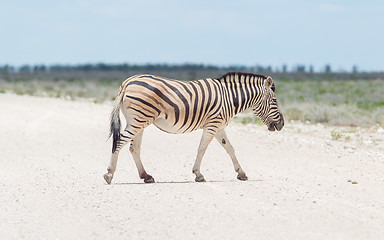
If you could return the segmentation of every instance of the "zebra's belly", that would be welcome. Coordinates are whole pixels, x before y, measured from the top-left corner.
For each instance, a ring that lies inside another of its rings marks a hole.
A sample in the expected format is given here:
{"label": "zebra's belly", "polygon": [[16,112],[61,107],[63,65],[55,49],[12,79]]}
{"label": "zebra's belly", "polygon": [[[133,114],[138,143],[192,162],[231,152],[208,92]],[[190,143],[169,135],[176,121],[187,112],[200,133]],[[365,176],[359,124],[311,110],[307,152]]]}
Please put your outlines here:
{"label": "zebra's belly", "polygon": [[179,124],[174,125],[174,121],[168,120],[164,118],[160,117],[161,118],[157,118],[154,122],[154,125],[161,130],[168,133],[177,134],[185,133],[193,131],[193,129],[186,131],[185,132],[185,128],[181,129]]}

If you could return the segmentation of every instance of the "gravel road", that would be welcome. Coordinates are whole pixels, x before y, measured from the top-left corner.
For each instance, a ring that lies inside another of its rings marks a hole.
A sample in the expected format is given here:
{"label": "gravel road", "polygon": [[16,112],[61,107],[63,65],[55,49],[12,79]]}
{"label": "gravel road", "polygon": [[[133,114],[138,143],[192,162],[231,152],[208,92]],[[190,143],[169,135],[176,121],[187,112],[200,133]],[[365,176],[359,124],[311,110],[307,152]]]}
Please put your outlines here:
{"label": "gravel road", "polygon": [[266,126],[244,126],[233,123],[227,128],[227,134],[236,151],[238,159],[249,179],[244,182],[238,181],[229,157],[219,143],[212,142],[203,159],[201,171],[208,182],[196,184],[191,171],[202,131],[181,135],[167,134],[152,126],[148,127],[143,134],[142,157],[145,168],[156,180],[156,184],[145,184],[140,180],[128,148],[124,148],[120,155],[117,171],[111,185],[105,183],[103,177],[110,157],[111,141],[107,141],[109,116],[113,103],[98,104],[37,97],[0,94],[0,178],[0,239],[218,239],[383,239],[384,233],[384,168],[383,131],[379,129],[373,131],[357,130],[349,141],[332,140],[330,132],[336,129],[317,125],[286,123],[286,127],[280,132],[268,132]]}

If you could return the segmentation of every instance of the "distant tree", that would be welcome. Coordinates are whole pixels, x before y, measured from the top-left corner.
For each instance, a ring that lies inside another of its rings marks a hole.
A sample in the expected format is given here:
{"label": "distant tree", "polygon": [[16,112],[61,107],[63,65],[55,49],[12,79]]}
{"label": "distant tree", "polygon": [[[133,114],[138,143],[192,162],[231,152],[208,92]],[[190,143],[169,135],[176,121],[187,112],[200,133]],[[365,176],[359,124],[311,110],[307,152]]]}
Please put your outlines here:
{"label": "distant tree", "polygon": [[255,68],[255,72],[257,73],[264,72],[265,71],[263,66],[259,65],[256,65]]}
{"label": "distant tree", "polygon": [[100,71],[106,71],[110,70],[110,66],[103,63],[97,63],[99,64],[95,64],[97,65],[92,67],[93,68]]}
{"label": "distant tree", "polygon": [[297,65],[295,68],[295,72],[300,73],[305,73],[305,65]]}
{"label": "distant tree", "polygon": [[19,72],[27,73],[31,72],[32,69],[31,66],[27,65],[23,65],[19,68]]}
{"label": "distant tree", "polygon": [[7,65],[5,65],[1,67],[0,66],[0,71],[4,73],[13,73],[15,71],[14,67],[6,64]]}
{"label": "distant tree", "polygon": [[47,67],[44,65],[35,65],[33,68],[33,72],[46,72],[47,71]]}
{"label": "distant tree", "polygon": [[314,73],[313,65],[310,65],[309,68],[309,73]]}
{"label": "distant tree", "polygon": [[331,66],[328,64],[326,64],[325,67],[325,73],[331,73]]}
{"label": "distant tree", "polygon": [[282,67],[282,72],[285,73],[287,72],[287,66],[285,63]]}
{"label": "distant tree", "polygon": [[357,65],[353,65],[352,69],[352,73],[358,73],[358,69]]}
{"label": "distant tree", "polygon": [[62,71],[64,70],[64,66],[62,65],[52,65],[49,67],[49,71],[53,72],[57,72]]}

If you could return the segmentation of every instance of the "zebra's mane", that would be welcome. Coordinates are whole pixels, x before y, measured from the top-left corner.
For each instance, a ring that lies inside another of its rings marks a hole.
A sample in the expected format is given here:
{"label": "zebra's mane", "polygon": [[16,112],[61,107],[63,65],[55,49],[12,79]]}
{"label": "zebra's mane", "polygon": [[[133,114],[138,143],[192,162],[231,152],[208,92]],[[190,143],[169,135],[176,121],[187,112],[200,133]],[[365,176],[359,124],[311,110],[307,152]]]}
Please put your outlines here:
{"label": "zebra's mane", "polygon": [[[221,80],[223,79],[227,81],[228,81],[227,78],[229,76],[236,76],[240,78],[242,76],[246,77],[249,76],[263,79],[264,80],[268,78],[266,76],[252,73],[238,72],[229,72],[223,75],[219,78],[217,79]],[[275,92],[275,85],[273,82],[271,89],[272,87],[273,92]],[[230,79],[232,78],[228,78]],[[232,80],[228,80],[230,81]]]}
{"label": "zebra's mane", "polygon": [[220,77],[219,79],[227,79],[228,76],[235,76],[237,75],[238,77],[245,76],[250,76],[264,79],[268,78],[266,76],[252,73],[238,72],[229,72],[225,74]]}

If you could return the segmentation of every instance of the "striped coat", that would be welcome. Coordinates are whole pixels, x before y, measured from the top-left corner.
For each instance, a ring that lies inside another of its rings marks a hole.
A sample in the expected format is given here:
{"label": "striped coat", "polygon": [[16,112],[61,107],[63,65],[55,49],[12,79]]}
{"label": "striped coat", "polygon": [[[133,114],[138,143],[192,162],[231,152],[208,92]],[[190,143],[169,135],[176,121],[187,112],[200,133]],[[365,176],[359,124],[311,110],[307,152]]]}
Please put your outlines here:
{"label": "striped coat", "polygon": [[[133,76],[124,81],[120,88],[111,117],[111,135],[113,135],[113,144],[111,162],[108,171],[111,180],[116,167],[114,163],[121,148],[131,141],[131,152],[138,135],[140,139],[144,128],[152,123],[160,129],[169,133],[185,133],[200,129],[204,129],[203,135],[195,165],[193,171],[196,175],[196,181],[205,181],[199,170],[202,156],[210,141],[215,137],[225,134],[224,129],[232,117],[248,108],[252,107],[255,114],[267,125],[269,130],[280,130],[284,123],[282,115],[278,108],[276,98],[274,94],[275,88],[272,78],[254,74],[244,73],[228,73],[217,79],[203,79],[189,82],[170,79],[146,74]],[[231,156],[236,170],[239,174],[238,178],[246,178],[235,157]],[[120,133],[120,124],[119,113],[120,109],[126,120],[127,124],[124,130]],[[139,171],[140,176],[146,181],[147,175],[142,167]],[[230,147],[229,141],[221,139],[220,142],[227,142]],[[135,161],[138,165],[142,165],[140,160]],[[139,159],[139,155],[133,158]],[[150,179],[150,183],[153,179],[150,175]],[[110,183],[107,177],[106,182]]]}

